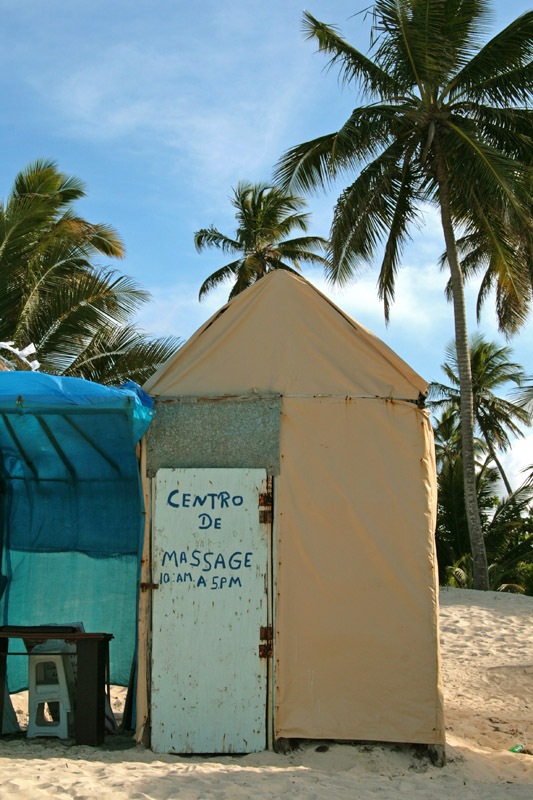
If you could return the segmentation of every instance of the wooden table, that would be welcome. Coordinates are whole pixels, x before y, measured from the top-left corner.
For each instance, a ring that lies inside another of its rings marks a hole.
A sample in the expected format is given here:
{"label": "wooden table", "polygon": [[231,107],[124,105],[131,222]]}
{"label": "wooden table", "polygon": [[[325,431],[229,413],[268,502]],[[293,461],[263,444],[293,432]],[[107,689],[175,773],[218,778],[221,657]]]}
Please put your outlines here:
{"label": "wooden table", "polygon": [[[0,626],[0,733],[3,719],[4,699],[6,684],[6,662],[8,651],[9,639],[30,640],[35,643],[53,639],[63,640],[76,645],[77,665],[77,698],[75,714],[75,744],[96,746],[104,743],[105,729],[105,700],[106,688],[109,684],[109,641],[114,638],[112,634],[99,632],[95,633],[81,632],[67,626]],[[8,655],[23,655],[30,656],[30,652],[17,652]]]}

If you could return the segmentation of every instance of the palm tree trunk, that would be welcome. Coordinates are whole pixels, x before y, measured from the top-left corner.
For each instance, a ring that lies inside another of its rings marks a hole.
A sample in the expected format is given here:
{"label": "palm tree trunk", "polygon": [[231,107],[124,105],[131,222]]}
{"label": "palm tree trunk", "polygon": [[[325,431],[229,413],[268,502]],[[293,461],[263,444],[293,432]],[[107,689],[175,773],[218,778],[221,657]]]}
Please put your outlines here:
{"label": "palm tree trunk", "polygon": [[438,143],[434,142],[437,153],[436,164],[442,225],[450,270],[454,312],[455,338],[459,374],[460,394],[460,407],[465,503],[473,561],[475,589],[487,590],[490,588],[486,552],[477,499],[475,470],[473,394],[471,368],[467,329],[463,276],[458,256],[451,215],[449,190],[446,167],[444,161],[438,152]]}
{"label": "palm tree trunk", "polygon": [[478,419],[478,423],[488,448],[491,458],[494,462],[500,474],[500,476],[506,488],[509,497],[513,492],[513,491],[509,481],[501,463],[497,457],[495,450],[485,429],[481,422]]}

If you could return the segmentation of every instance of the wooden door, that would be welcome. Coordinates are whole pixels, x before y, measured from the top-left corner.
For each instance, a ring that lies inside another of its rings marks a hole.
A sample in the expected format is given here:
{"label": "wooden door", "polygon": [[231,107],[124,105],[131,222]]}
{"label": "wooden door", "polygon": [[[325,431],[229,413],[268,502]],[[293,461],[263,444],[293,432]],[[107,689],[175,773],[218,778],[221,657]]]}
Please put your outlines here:
{"label": "wooden door", "polygon": [[263,513],[260,521],[260,495],[266,491],[266,471],[255,469],[189,469],[161,469],[156,473],[155,487],[152,566],[153,581],[159,586],[153,595],[152,685],[151,703],[152,749],[156,752],[197,753],[256,752],[266,748],[267,660],[259,655],[260,629],[268,624],[268,579],[271,528]]}

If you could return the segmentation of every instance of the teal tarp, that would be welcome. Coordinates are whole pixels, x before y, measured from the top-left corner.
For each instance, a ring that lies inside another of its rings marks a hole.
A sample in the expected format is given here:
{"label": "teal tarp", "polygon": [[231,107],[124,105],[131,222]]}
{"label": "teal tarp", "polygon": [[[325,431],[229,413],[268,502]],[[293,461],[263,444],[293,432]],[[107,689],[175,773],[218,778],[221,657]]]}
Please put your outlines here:
{"label": "teal tarp", "polygon": [[[139,559],[143,524],[143,508],[135,446],[148,427],[153,413],[151,399],[133,384],[121,389],[106,387],[77,378],[64,378],[29,372],[1,372],[0,377],[0,624],[29,625],[83,621],[86,630],[103,630],[116,636],[111,645],[112,682],[127,684],[134,650]],[[26,659],[11,658],[8,673],[11,692],[26,686]]]}

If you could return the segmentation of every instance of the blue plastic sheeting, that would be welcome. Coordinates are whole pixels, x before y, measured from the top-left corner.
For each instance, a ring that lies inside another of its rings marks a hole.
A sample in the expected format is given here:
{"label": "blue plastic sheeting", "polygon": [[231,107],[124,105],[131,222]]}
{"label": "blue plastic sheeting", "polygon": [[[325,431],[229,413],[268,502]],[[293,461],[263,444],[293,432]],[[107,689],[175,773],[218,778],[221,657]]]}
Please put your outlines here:
{"label": "blue plastic sheeting", "polygon": [[[135,446],[152,419],[151,400],[134,385],[119,389],[106,387],[76,378],[64,378],[29,372],[1,372],[0,377],[0,568],[0,624],[31,625],[83,621],[86,630],[103,630],[116,636],[111,648],[112,681],[127,684],[134,649],[139,559],[143,526],[143,508]],[[10,691],[21,689],[27,681],[19,671],[28,665],[15,663],[25,659],[9,659]]]}
{"label": "blue plastic sheeting", "polygon": [[[134,422],[139,419],[139,430],[135,436],[137,441],[147,428],[146,421],[146,407],[150,410],[154,404],[154,400],[132,381],[120,388],[105,386],[79,378],[55,376],[42,373],[23,371],[6,371],[0,377],[0,406],[31,409],[64,405],[69,407],[82,406],[104,409],[130,409]],[[147,399],[144,403],[139,396]]]}

